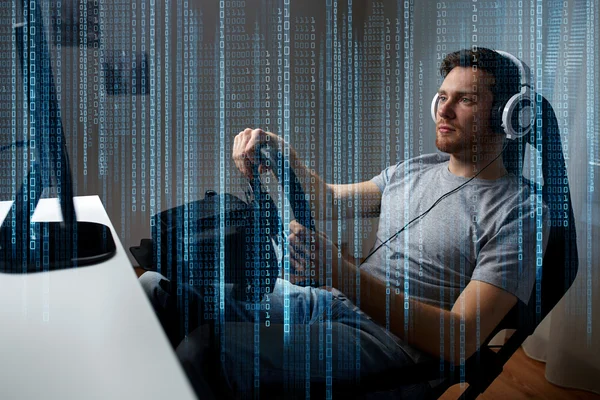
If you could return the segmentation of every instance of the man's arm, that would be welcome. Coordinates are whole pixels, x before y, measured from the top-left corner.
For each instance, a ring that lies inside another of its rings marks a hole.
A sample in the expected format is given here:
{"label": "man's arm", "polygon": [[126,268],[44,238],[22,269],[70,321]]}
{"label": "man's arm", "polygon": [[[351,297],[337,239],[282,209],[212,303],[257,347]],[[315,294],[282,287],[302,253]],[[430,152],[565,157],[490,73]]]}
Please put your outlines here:
{"label": "man's arm", "polygon": [[[412,346],[433,355],[458,364],[463,359],[469,358],[478,348],[481,342],[487,338],[504,317],[517,302],[516,296],[502,289],[481,281],[472,280],[465,288],[450,311],[441,309],[412,299],[406,300],[403,294],[392,294],[390,301],[390,331]],[[354,278],[354,290],[348,290],[352,285],[340,289],[354,301],[357,305],[377,322],[382,325],[386,325],[386,290],[385,283],[376,279],[366,272],[345,261],[342,270]],[[405,313],[407,302],[412,314],[405,330]],[[356,276],[360,276],[360,297],[356,292]],[[339,281],[335,276],[338,269],[334,268],[334,282]]]}
{"label": "man's arm", "polygon": [[[313,170],[307,167],[304,161],[300,159],[293,148],[289,146],[289,162],[302,185],[305,192],[311,195],[309,203],[317,219],[329,219],[378,216],[381,202],[381,192],[375,183],[369,181],[353,184],[328,184]],[[248,128],[237,135],[234,141],[233,158],[239,170],[248,177],[252,177],[252,164],[256,163],[255,154],[257,146],[265,144],[282,151],[286,145],[281,138],[273,133],[264,131],[260,129],[252,129]],[[266,172],[265,166],[259,166],[259,172]]]}
{"label": "man's arm", "polygon": [[[333,197],[333,205],[336,215],[341,215],[342,218],[365,217],[379,217],[382,193],[376,184],[370,181],[366,181],[355,184],[339,184],[335,185],[329,184],[327,186],[332,193]],[[340,209],[340,214],[337,214]]]}

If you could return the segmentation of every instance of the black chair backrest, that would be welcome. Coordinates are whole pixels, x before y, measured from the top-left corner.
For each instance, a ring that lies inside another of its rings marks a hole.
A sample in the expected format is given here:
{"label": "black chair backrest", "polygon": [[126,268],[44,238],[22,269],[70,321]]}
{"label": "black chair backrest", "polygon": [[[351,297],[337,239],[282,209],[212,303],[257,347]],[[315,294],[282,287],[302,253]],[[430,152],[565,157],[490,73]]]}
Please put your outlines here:
{"label": "black chair backrest", "polygon": [[[550,228],[548,241],[545,249],[541,270],[527,305],[519,301],[516,307],[509,313],[496,330],[509,329],[520,329],[529,335],[556,305],[572,284],[576,276],[578,268],[578,259],[575,223],[570,194],[570,190],[558,123],[553,108],[543,96],[540,103],[541,109],[541,118],[536,127],[529,136],[509,143],[503,155],[507,169],[516,175],[521,177],[526,141],[541,154],[543,185],[541,189],[542,200],[548,208]],[[536,194],[536,183],[528,182],[532,187],[532,192]]]}

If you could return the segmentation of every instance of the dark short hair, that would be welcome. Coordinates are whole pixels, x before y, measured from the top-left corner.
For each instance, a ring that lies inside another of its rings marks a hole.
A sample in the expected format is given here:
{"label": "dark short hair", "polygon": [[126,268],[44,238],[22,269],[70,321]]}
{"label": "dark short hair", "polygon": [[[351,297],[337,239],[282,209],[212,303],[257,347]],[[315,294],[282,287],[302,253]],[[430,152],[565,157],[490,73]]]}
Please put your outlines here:
{"label": "dark short hair", "polygon": [[513,95],[520,91],[520,75],[519,68],[510,60],[493,50],[481,47],[479,47],[475,50],[465,49],[448,54],[443,60],[440,67],[440,73],[444,79],[454,67],[475,67],[479,70],[485,71],[494,77],[494,81],[490,88],[493,95],[493,100],[495,106],[505,102]]}

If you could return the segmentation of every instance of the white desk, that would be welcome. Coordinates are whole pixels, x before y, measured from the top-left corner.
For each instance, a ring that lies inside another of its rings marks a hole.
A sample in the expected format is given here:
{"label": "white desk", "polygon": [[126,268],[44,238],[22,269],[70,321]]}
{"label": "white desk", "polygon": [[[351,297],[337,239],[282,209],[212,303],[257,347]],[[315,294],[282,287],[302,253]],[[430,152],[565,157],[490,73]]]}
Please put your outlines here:
{"label": "white desk", "polygon": [[[99,222],[109,226],[116,241],[116,255],[104,263],[80,268],[22,275],[0,274],[0,399],[161,399],[196,399],[193,391],[143,291],[114,229],[98,196],[87,196],[74,198],[78,220]],[[60,208],[56,199],[41,199],[34,215],[34,220],[44,221],[60,220]],[[6,216],[12,202],[0,202],[0,221]]]}

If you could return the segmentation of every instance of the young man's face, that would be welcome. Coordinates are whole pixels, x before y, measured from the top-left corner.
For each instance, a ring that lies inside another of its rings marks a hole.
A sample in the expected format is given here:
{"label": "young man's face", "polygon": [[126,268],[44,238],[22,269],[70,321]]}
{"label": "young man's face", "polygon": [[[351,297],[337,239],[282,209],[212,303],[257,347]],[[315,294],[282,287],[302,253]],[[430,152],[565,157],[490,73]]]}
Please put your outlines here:
{"label": "young man's face", "polygon": [[439,150],[469,161],[473,155],[485,149],[480,147],[498,140],[501,136],[491,131],[491,111],[493,100],[493,95],[490,89],[494,79],[491,75],[483,71],[473,69],[469,67],[455,67],[447,75],[438,91],[439,97],[436,118],[436,146]]}

